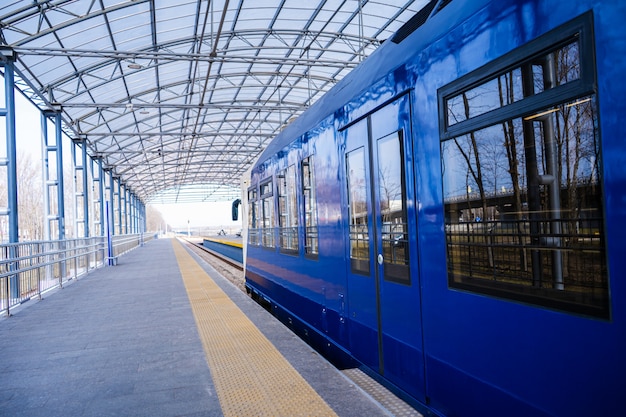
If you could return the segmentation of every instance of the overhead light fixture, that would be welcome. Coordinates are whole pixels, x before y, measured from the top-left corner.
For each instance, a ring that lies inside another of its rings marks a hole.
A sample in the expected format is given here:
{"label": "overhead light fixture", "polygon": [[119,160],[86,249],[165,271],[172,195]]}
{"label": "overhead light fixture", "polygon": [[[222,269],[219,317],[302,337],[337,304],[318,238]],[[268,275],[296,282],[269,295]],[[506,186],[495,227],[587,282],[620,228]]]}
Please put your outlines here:
{"label": "overhead light fixture", "polygon": [[143,68],[141,64],[136,63],[135,61],[131,61],[127,66],[131,69],[139,69]]}

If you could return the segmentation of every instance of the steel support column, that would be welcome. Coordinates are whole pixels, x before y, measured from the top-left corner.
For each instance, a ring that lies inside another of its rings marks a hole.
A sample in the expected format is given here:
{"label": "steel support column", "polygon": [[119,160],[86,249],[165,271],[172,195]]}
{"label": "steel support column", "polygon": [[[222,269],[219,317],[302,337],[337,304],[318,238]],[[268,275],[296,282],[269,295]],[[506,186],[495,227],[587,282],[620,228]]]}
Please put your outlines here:
{"label": "steel support column", "polygon": [[125,186],[124,187],[124,233],[127,234],[129,233],[129,229],[130,215],[129,211],[130,205],[129,203],[130,193],[129,189]]}
{"label": "steel support column", "polygon": [[93,216],[94,233],[100,236],[105,236],[104,207],[104,175],[101,158],[91,158],[91,175],[93,183],[92,194],[92,199],[94,206],[94,210],[92,210]]}
{"label": "steel support column", "polygon": [[[16,155],[15,97],[14,70],[15,54],[12,49],[0,48],[0,64],[4,70],[4,103],[0,104],[0,117],[4,117],[6,138],[5,156],[0,149],[0,169],[6,170],[7,190],[7,196],[6,207],[0,207],[0,241],[4,242],[15,243],[19,241],[17,168]],[[19,297],[19,281],[16,276],[11,276],[6,282],[9,287],[4,290],[12,297]],[[5,255],[11,258],[17,258],[15,246],[9,246],[9,252]],[[17,265],[9,265],[10,270],[15,270]],[[6,313],[9,314],[9,308]]]}
{"label": "steel support column", "polygon": [[106,216],[109,225],[110,223],[111,235],[115,235],[114,213],[113,212],[115,192],[114,191],[114,182],[113,173],[110,169],[105,171],[105,176],[106,180],[105,185],[105,192],[108,194],[107,199],[109,201],[108,208]]}
{"label": "steel support column", "polygon": [[[44,195],[46,220],[44,226],[45,240],[53,240],[53,234],[57,240],[65,240],[65,220],[64,197],[63,174],[63,166],[61,116],[60,107],[52,110],[42,112],[41,119],[43,153],[44,165],[43,163],[44,185],[45,190]],[[53,121],[55,130],[54,141],[51,141],[48,132],[48,121]]]}
{"label": "steel support column", "polygon": [[7,191],[7,206],[0,208],[0,215],[3,221],[0,224],[0,240],[15,243],[19,241],[18,221],[17,178],[16,149],[16,142],[14,80],[14,63],[16,58],[12,49],[0,49],[0,64],[4,69],[4,106],[0,110],[0,116],[4,117],[5,121],[6,145],[5,150],[6,154],[0,156],[0,167],[6,167]]}
{"label": "steel support column", "polygon": [[122,227],[123,227],[122,222],[122,206],[121,202],[122,196],[122,187],[121,178],[117,177],[114,181],[114,184],[117,183],[115,190],[116,204],[116,211],[117,217],[116,215],[117,233],[119,235],[123,234]]}
{"label": "steel support column", "polygon": [[135,194],[131,192],[131,199],[132,203],[131,207],[132,213],[132,229],[131,233],[138,233],[137,211],[137,198]]}
{"label": "steel support column", "polygon": [[[74,173],[74,202],[75,214],[74,229],[76,238],[89,237],[89,204],[88,179],[89,173],[87,169],[86,139],[77,138],[72,140],[71,155],[72,153],[72,162]],[[80,148],[80,154],[76,151]]]}

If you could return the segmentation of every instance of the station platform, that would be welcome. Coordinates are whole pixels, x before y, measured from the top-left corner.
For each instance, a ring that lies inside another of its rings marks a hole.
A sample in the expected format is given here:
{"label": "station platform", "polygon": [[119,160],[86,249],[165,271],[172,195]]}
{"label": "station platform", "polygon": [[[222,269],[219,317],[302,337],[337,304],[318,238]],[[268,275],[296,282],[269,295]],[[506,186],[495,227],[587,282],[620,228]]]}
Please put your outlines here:
{"label": "station platform", "polygon": [[389,410],[341,371],[335,368],[256,303],[175,239],[153,240],[121,257],[117,265],[96,270],[39,301],[33,300],[13,311],[13,316],[0,319],[0,415],[7,416],[298,416],[381,416],[400,415]]}

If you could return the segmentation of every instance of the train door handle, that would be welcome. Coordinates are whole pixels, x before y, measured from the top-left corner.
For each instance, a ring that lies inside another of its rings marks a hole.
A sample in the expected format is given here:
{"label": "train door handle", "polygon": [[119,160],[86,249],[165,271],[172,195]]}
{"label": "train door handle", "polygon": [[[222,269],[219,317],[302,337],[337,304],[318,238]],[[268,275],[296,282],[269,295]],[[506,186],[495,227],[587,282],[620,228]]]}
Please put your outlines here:
{"label": "train door handle", "polygon": [[384,260],[383,256],[382,254],[378,254],[377,260],[379,265],[382,265]]}

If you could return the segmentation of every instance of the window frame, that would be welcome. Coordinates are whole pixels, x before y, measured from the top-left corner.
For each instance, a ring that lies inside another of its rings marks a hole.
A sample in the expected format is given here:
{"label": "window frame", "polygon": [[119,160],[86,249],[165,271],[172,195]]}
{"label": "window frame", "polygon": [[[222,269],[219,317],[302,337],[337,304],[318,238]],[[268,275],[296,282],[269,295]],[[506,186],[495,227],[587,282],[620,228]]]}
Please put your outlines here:
{"label": "window frame", "polygon": [[[596,90],[595,55],[593,41],[593,15],[589,12],[555,29],[454,81],[438,90],[439,118],[442,167],[442,187],[445,180],[443,146],[445,142],[477,133],[500,124],[509,123],[519,120],[527,121],[551,111],[545,111],[587,97],[596,104],[595,123],[601,115],[597,107],[598,98]],[[578,51],[580,74],[578,79],[524,97],[520,100],[455,123],[451,125],[448,121],[449,114],[448,101],[464,93],[481,86],[516,69],[531,65],[535,61],[572,43],[574,39],[578,41]],[[446,260],[447,265],[448,287],[510,300],[519,301],[538,307],[554,308],[568,313],[581,314],[602,318],[609,318],[611,303],[606,245],[606,218],[604,210],[603,177],[598,180],[597,210],[600,214],[601,237],[598,257],[602,274],[600,282],[607,294],[596,301],[593,286],[590,295],[585,293],[590,300],[581,302],[570,299],[576,290],[566,292],[562,289],[545,290],[540,286],[533,291],[521,284],[510,284],[494,281],[487,286],[487,279],[473,282],[463,278],[463,272],[452,275],[450,271],[450,259]],[[454,237],[452,230],[448,231],[448,223],[451,228],[455,224],[445,219],[446,247],[449,251],[448,235]],[[602,176],[601,147],[598,143],[598,152],[600,159],[597,169]],[[599,128],[595,128],[599,144],[601,140]],[[448,216],[443,203],[444,219]],[[542,214],[548,209],[542,207]],[[523,173],[525,181],[530,181]],[[559,187],[563,185],[559,177]],[[532,162],[525,161],[522,166]],[[441,198],[445,198],[445,189]],[[484,247],[489,248],[492,242]]]}
{"label": "window frame", "polygon": [[[561,26],[492,61],[462,77],[438,89],[438,98],[440,137],[442,141],[467,134],[485,127],[516,118],[534,114],[554,103],[593,94],[596,90],[595,67],[595,55],[593,41],[593,15],[589,12]],[[541,56],[548,51],[569,44],[574,38],[579,38],[580,56],[586,58],[581,61],[581,75],[578,79],[505,106],[451,125],[447,121],[447,100],[479,86],[487,81],[502,75],[514,68]]]}
{"label": "window frame", "polygon": [[248,244],[254,246],[259,246],[260,244],[259,234],[260,232],[258,214],[258,200],[259,202],[257,184],[254,184],[247,189],[248,219]]}
{"label": "window frame", "polygon": [[[300,175],[300,192],[302,199],[301,203],[302,223],[302,229],[303,249],[305,258],[316,260],[319,259],[319,225],[317,209],[318,204],[315,180],[314,152],[301,159],[299,163]],[[305,161],[309,169],[309,173],[308,178],[311,192],[307,201],[307,196],[305,182],[307,178],[304,171],[305,165]],[[307,204],[311,199],[313,203],[311,209],[307,211]],[[312,225],[308,225],[308,219],[312,219]],[[309,239],[313,244],[308,245]],[[310,212],[310,216],[306,215]]]}
{"label": "window frame", "polygon": [[[259,184],[258,201],[260,201],[259,213],[260,227],[260,246],[267,249],[275,249],[276,245],[275,232],[275,220],[274,216],[275,208],[275,202],[274,197],[275,193],[273,189],[274,182],[272,176],[263,180]],[[265,211],[269,209],[269,213]]]}
{"label": "window frame", "polygon": [[277,180],[277,190],[278,222],[279,246],[281,253],[296,255],[299,253],[298,208],[297,201],[297,189],[296,164],[292,164],[276,174]]}

